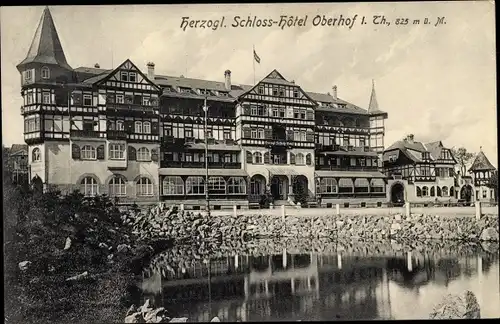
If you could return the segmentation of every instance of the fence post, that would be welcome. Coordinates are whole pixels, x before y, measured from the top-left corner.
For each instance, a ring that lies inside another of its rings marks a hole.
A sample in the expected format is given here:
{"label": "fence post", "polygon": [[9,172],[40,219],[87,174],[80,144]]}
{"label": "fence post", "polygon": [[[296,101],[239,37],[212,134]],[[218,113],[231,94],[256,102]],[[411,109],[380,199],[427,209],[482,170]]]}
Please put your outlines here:
{"label": "fence post", "polygon": [[336,212],[337,216],[340,215],[340,204],[336,204]]}
{"label": "fence post", "polygon": [[237,206],[235,205],[233,205],[233,216],[236,217],[237,217]]}
{"label": "fence post", "polygon": [[475,214],[476,220],[479,220],[481,217],[481,212],[482,214],[481,207],[481,203],[480,201],[476,201],[475,204]]}
{"label": "fence post", "polygon": [[406,208],[406,216],[409,217],[411,216],[411,209],[410,202],[406,202],[405,206]]}
{"label": "fence post", "polygon": [[184,211],[184,204],[180,204],[180,210],[183,211]]}
{"label": "fence post", "polygon": [[285,211],[285,207],[284,203],[281,207],[281,216],[283,221],[285,221],[286,212]]}

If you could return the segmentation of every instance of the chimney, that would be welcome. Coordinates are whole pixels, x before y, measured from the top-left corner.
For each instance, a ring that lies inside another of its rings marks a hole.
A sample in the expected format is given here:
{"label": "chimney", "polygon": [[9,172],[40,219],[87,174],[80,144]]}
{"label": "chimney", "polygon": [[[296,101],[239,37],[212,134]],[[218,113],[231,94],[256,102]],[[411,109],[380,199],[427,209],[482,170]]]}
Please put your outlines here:
{"label": "chimney", "polygon": [[148,72],[147,73],[147,77],[152,81],[156,80],[155,79],[155,64],[152,62],[148,62],[147,65]]}
{"label": "chimney", "polygon": [[409,134],[408,136],[407,134],[406,141],[409,143],[413,143],[414,141],[414,136],[413,134]]}
{"label": "chimney", "polygon": [[332,88],[332,95],[334,99],[337,99],[337,87],[335,84]]}
{"label": "chimney", "polygon": [[96,68],[100,68],[100,66],[97,62],[94,66]]}
{"label": "chimney", "polygon": [[230,91],[231,89],[231,72],[230,70],[226,70],[224,74],[225,78],[225,86],[226,90]]}

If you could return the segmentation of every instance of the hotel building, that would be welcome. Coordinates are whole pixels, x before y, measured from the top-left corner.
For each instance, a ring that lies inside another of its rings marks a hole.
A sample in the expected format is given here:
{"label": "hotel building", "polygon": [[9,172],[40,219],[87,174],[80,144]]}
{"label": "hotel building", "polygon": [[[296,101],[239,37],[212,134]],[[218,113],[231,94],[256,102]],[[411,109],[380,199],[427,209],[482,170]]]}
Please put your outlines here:
{"label": "hotel building", "polygon": [[[147,71],[142,72],[133,62],[127,60],[114,69],[103,69],[98,66],[73,68],[68,64],[49,9],[45,8],[26,58],[18,65],[24,103],[21,109],[25,121],[24,138],[28,145],[31,182],[40,185],[54,185],[65,191],[78,189],[86,195],[105,194],[118,197],[125,201],[143,202],[164,201],[186,204],[186,208],[199,208],[205,205],[206,189],[214,209],[235,205],[245,208],[259,203],[263,194],[271,194],[276,205],[297,203],[328,206],[337,203],[366,206],[386,204],[387,200],[385,175],[381,173],[386,113],[380,110],[373,87],[368,110],[339,99],[336,86],[327,94],[304,91],[296,82],[288,80],[276,69],[253,86],[232,83],[231,71],[225,70],[223,82],[155,74],[155,63],[147,63]],[[208,161],[208,175],[204,162]]]}

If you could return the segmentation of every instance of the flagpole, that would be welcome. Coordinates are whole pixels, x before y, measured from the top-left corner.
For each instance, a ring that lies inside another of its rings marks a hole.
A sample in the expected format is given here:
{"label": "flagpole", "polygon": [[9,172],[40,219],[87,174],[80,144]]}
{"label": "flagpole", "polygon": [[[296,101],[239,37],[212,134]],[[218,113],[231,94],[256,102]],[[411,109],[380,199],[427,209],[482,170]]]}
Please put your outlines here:
{"label": "flagpole", "polygon": [[254,86],[256,82],[255,79],[255,48],[253,44],[252,63],[253,61],[253,76]]}

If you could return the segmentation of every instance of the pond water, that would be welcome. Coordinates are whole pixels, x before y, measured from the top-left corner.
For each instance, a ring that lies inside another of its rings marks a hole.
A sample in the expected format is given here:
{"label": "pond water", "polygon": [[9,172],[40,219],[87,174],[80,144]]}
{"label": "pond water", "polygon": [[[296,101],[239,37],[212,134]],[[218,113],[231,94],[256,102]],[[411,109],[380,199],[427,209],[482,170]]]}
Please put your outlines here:
{"label": "pond water", "polygon": [[164,269],[160,267],[148,272],[141,281],[142,301],[148,298],[157,306],[163,306],[175,317],[186,317],[193,322],[209,321],[216,315],[223,321],[289,321],[427,319],[433,307],[448,293],[459,293],[466,289],[471,290],[476,296],[481,307],[481,318],[500,317],[499,266],[498,254],[480,253],[456,256],[421,253],[415,255],[404,252],[383,256],[357,255],[326,253],[304,253],[290,254],[285,251],[281,254],[260,256],[238,255],[214,258],[207,262],[189,262],[190,266]]}

